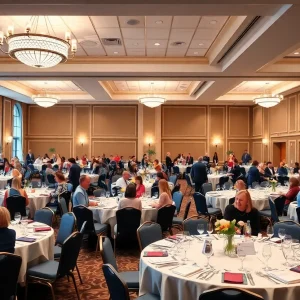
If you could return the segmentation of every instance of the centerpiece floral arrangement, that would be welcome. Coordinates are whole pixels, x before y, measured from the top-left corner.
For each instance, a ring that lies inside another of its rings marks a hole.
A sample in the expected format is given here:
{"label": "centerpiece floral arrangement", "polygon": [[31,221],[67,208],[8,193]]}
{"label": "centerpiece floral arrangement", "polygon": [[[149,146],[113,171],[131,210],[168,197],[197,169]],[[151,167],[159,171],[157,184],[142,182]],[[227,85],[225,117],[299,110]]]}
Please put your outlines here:
{"label": "centerpiece floral arrangement", "polygon": [[236,220],[229,221],[224,219],[220,219],[222,220],[217,220],[215,224],[215,229],[217,233],[222,234],[223,234],[226,239],[225,241],[224,252],[226,255],[231,256],[235,254],[235,246],[233,242],[234,236],[236,234],[241,234],[241,230],[245,225],[246,224],[242,221],[238,221],[240,222],[236,223]]}
{"label": "centerpiece floral arrangement", "polygon": [[272,192],[273,192],[277,191],[276,190],[277,181],[275,179],[271,179],[270,181],[269,179],[270,186],[271,184]]}

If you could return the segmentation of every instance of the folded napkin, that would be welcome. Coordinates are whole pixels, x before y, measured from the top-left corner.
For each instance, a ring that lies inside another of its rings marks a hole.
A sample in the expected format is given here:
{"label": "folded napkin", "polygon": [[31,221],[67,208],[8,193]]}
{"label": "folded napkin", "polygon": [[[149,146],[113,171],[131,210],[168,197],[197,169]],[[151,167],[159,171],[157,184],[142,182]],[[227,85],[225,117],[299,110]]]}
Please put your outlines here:
{"label": "folded napkin", "polygon": [[224,275],[224,282],[229,283],[233,283],[240,284],[244,283],[244,277],[242,273],[235,273],[225,272]]}
{"label": "folded napkin", "polygon": [[168,256],[168,252],[166,251],[145,251],[143,256],[146,257],[164,257]]}
{"label": "folded napkin", "polygon": [[51,231],[51,227],[35,227],[34,230],[35,232],[46,231]]}
{"label": "folded napkin", "polygon": [[165,240],[160,240],[151,244],[153,245],[151,246],[158,247],[165,247],[170,248],[174,247],[174,242],[169,241]]}
{"label": "folded napkin", "polygon": [[168,264],[179,263],[171,257],[151,257],[153,258],[149,259],[149,262],[156,265],[161,265]]}
{"label": "folded napkin", "polygon": [[172,269],[172,272],[179,275],[184,277],[187,276],[191,275],[200,271],[201,269],[201,267],[192,265],[183,265],[176,268]]}
{"label": "folded napkin", "polygon": [[270,241],[276,243],[281,243],[281,239],[277,237],[274,237],[269,240]]}
{"label": "folded napkin", "polygon": [[28,242],[31,243],[36,241],[36,238],[26,237],[19,237],[21,238],[17,238],[16,241]]}
{"label": "folded napkin", "polygon": [[300,273],[300,265],[297,266],[290,269],[290,270],[295,272]]}
{"label": "folded napkin", "polygon": [[299,283],[300,281],[300,274],[295,272],[291,272],[290,270],[280,271],[272,270],[274,271],[269,272],[268,275],[286,284],[292,284]]}

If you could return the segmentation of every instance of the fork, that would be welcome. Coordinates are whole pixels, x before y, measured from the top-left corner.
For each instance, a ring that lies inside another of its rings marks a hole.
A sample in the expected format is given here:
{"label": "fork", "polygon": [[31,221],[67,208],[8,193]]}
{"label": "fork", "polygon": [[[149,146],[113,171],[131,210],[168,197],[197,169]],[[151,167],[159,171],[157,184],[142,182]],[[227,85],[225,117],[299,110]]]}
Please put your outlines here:
{"label": "fork", "polygon": [[280,283],[268,275],[264,274],[261,272],[254,272],[259,276],[265,278],[266,278],[270,281],[276,284],[280,284]]}

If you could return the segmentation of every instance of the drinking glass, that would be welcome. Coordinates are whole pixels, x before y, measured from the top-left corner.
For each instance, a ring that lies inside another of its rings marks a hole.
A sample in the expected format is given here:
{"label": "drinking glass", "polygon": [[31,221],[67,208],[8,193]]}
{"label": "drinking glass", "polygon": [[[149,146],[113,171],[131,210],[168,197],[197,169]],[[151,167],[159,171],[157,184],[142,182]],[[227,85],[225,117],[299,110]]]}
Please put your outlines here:
{"label": "drinking glass", "polygon": [[186,239],[182,242],[181,247],[184,252],[184,258],[181,260],[185,263],[184,264],[188,261],[188,258],[186,256],[187,251],[190,247],[190,240],[188,239]]}
{"label": "drinking glass", "polygon": [[264,244],[262,251],[262,255],[266,261],[266,265],[264,269],[264,270],[268,271],[269,270],[268,263],[268,262],[272,255],[272,251],[271,246],[270,244]]}
{"label": "drinking glass", "polygon": [[213,253],[212,242],[207,240],[205,240],[202,253],[207,257],[207,265],[206,263],[205,267],[211,268],[213,267],[209,264],[209,260]]}
{"label": "drinking glass", "polygon": [[278,231],[278,235],[281,240],[281,244],[283,240],[283,239],[285,236],[285,229],[280,228]]}
{"label": "drinking glass", "polygon": [[32,188],[32,183],[30,182],[28,188],[29,186],[30,191]]}
{"label": "drinking glass", "polygon": [[234,248],[236,249],[236,254],[241,261],[241,267],[237,270],[241,271],[245,271],[243,264],[244,260],[246,257],[246,255],[238,252],[238,247]]}
{"label": "drinking glass", "polygon": [[38,182],[37,185],[38,188],[41,188],[41,182]]}
{"label": "drinking glass", "polygon": [[109,198],[110,196],[110,192],[108,190],[106,193],[106,198]]}
{"label": "drinking glass", "polygon": [[202,235],[203,234],[205,229],[204,224],[198,224],[197,226],[197,230],[200,235]]}
{"label": "drinking glass", "polygon": [[19,224],[21,219],[21,215],[20,212],[16,212],[14,216],[14,220],[15,220],[17,224]]}
{"label": "drinking glass", "polygon": [[283,265],[288,267],[291,265],[288,262],[288,258],[291,257],[292,257],[292,250],[291,245],[292,244],[283,242],[282,245],[282,252],[285,259],[286,260],[284,264],[283,262]]}
{"label": "drinking glass", "polygon": [[23,231],[23,233],[26,237],[27,233],[28,218],[27,216],[23,216],[21,219],[21,224],[23,228],[22,227]]}
{"label": "drinking glass", "polygon": [[293,253],[293,259],[296,260],[297,260],[297,258],[300,248],[299,240],[295,239],[293,239],[292,242],[291,246]]}
{"label": "drinking glass", "polygon": [[210,234],[212,234],[214,230],[214,226],[212,222],[210,221],[207,225],[207,232]]}
{"label": "drinking glass", "polygon": [[266,232],[269,238],[272,238],[274,234],[274,230],[272,225],[269,225],[267,228],[267,232]]}

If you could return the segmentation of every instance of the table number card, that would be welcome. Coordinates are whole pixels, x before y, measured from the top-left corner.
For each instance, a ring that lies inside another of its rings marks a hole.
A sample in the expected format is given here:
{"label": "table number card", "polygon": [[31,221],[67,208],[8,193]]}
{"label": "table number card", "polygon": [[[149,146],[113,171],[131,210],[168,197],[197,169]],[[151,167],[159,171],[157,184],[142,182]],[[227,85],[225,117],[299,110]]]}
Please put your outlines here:
{"label": "table number card", "polygon": [[253,242],[245,242],[237,244],[237,254],[242,256],[247,255],[254,255],[256,254]]}

